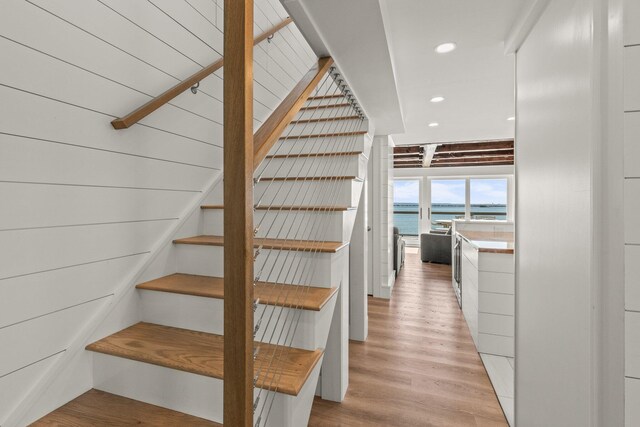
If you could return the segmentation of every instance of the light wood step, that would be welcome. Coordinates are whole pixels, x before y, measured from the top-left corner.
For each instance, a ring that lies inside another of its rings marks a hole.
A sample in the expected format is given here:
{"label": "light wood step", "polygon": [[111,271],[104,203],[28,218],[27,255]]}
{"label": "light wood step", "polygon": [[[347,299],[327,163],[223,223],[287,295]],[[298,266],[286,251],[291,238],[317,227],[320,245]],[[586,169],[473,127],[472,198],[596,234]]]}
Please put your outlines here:
{"label": "light wood step", "polygon": [[[141,322],[87,346],[87,350],[205,376],[219,379],[223,379],[224,336]],[[257,383],[257,387],[295,396],[299,393],[314,368],[322,356],[322,350],[311,351],[260,343],[255,343],[260,347],[255,364],[255,374],[259,373],[259,365],[266,366],[271,363],[271,369],[261,371]],[[275,361],[268,360],[273,353],[278,355]]]}
{"label": "light wood step", "polygon": [[352,105],[349,103],[342,103],[338,104],[331,104],[312,106],[306,106],[301,108],[300,111],[314,110],[318,109],[337,108],[339,108],[348,107]]}
{"label": "light wood step", "polygon": [[[311,252],[334,253],[346,246],[346,243],[329,241],[321,242],[298,240],[270,239],[261,238],[254,238],[254,247],[262,246],[263,249],[288,250],[303,252]],[[223,236],[202,235],[180,239],[172,241],[176,244],[200,245],[213,246],[224,246],[224,240]]]}
{"label": "light wood step", "polygon": [[350,136],[363,135],[367,134],[367,131],[353,131],[351,132],[325,133],[321,134],[298,135],[286,137],[281,137],[280,140],[302,139],[319,138],[328,138],[337,137]]}
{"label": "light wood step", "polygon": [[221,424],[175,411],[97,390],[92,389],[30,425],[34,427],[95,427],[112,426],[173,427],[178,426],[201,427],[221,427]]}
{"label": "light wood step", "polygon": [[[260,282],[256,285],[254,295],[262,304],[302,309],[313,311],[320,311],[335,293],[338,288],[323,288],[293,285],[285,285],[272,283]],[[137,285],[138,289],[172,293],[219,299],[224,299],[224,278],[177,273]]]}
{"label": "light wood step", "polygon": [[356,120],[360,119],[360,117],[356,115],[354,116],[348,116],[332,117],[324,118],[306,119],[296,120],[291,122],[291,124],[303,124],[308,123],[329,122],[347,120]]}
{"label": "light wood step", "polygon": [[330,99],[343,98],[344,96],[344,94],[336,94],[334,95],[329,95],[317,96],[313,96],[308,98],[309,101],[318,100]]}
{"label": "light wood step", "polygon": [[353,151],[349,152],[333,152],[311,153],[285,154],[273,155],[266,156],[266,158],[296,158],[319,157],[344,156],[350,156],[359,155],[363,153],[360,151]]}
{"label": "light wood step", "polygon": [[346,180],[357,181],[362,182],[363,180],[355,176],[309,176],[307,177],[261,177],[259,181],[327,181],[327,182],[339,180]]}
{"label": "light wood step", "polygon": [[[278,205],[276,206],[259,206],[255,208],[258,210],[269,210],[274,212],[281,211],[305,211],[328,212],[336,212],[352,210],[356,209],[355,207],[341,206],[290,206]],[[200,209],[207,210],[219,210],[224,209],[224,205],[203,205]]]}

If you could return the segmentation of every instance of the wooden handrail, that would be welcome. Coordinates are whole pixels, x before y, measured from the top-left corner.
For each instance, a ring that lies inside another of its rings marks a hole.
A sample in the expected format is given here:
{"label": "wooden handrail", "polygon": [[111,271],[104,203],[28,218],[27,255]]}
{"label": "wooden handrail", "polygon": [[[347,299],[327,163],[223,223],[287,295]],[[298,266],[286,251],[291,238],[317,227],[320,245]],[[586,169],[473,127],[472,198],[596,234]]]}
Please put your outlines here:
{"label": "wooden handrail", "polygon": [[254,136],[254,168],[257,168],[264,159],[273,146],[301,109],[326,72],[330,69],[334,62],[331,57],[325,57],[319,59],[317,64],[314,65],[257,131]]}
{"label": "wooden handrail", "polygon": [[[114,129],[123,129],[128,128],[153,112],[216,71],[223,67],[224,59],[221,58],[177,84],[160,95],[154,98],[125,116],[113,120],[111,123]],[[264,32],[254,39],[253,45],[255,46],[291,23],[292,19],[288,17],[280,23]]]}

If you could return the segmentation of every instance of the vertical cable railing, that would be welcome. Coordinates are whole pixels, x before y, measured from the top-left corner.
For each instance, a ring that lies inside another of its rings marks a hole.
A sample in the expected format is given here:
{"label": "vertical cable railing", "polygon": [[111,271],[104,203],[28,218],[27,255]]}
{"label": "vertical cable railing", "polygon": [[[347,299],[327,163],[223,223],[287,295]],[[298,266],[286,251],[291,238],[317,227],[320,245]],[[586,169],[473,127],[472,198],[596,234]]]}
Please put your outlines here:
{"label": "vertical cable railing", "polygon": [[[329,58],[320,59],[257,132],[253,144],[253,82],[250,78],[254,64],[268,73],[295,80],[301,71],[284,50],[286,46],[304,62],[297,49],[283,36],[284,45],[277,44],[257,45],[267,63],[261,64],[253,60],[249,41],[253,39],[253,1],[225,0],[224,8],[215,0],[215,12],[224,11],[225,43],[224,115],[225,149],[224,185],[225,285],[224,424],[261,427],[267,425],[284,375],[284,363],[295,344],[305,298],[318,276],[318,256],[326,251],[328,242],[336,253],[342,246],[342,236],[337,243],[327,239],[327,233],[342,190],[340,182],[351,178],[348,169],[352,164],[352,154],[363,136],[364,116],[350,90]],[[270,296],[269,305],[259,305],[260,301],[254,298],[254,287],[260,284],[266,287]],[[300,109],[311,94],[317,108]],[[289,60],[291,66],[273,61],[272,52]],[[256,10],[272,25],[268,12],[256,4]],[[254,187],[262,183],[260,197],[253,198]],[[273,81],[284,86],[284,81],[273,75]],[[268,150],[270,154],[256,167]],[[254,225],[254,212],[260,213]]]}

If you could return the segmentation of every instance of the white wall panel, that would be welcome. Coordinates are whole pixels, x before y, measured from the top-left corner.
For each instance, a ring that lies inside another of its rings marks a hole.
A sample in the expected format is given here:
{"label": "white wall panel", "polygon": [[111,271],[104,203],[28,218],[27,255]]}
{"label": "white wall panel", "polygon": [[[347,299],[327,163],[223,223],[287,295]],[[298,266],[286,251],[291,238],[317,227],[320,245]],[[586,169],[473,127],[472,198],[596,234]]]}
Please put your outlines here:
{"label": "white wall panel", "polygon": [[625,427],[635,427],[640,425],[640,379],[630,378],[625,379]]}
{"label": "white wall panel", "polygon": [[[629,112],[624,114],[624,172],[626,177],[633,177],[640,178],[640,112]],[[638,73],[640,73],[640,69],[638,69]]]}
{"label": "white wall panel", "polygon": [[624,0],[624,45],[636,45],[640,44],[640,2],[636,0]]}
{"label": "white wall panel", "polygon": [[624,51],[624,107],[625,111],[640,111],[640,78],[638,78],[638,73],[640,69],[640,45],[636,46],[626,47]]}
{"label": "white wall panel", "polygon": [[[204,0],[156,0],[133,2],[126,0],[5,0],[0,5],[0,144],[0,349],[17,348],[0,356],[0,425],[47,370],[61,364],[60,374],[27,414],[30,422],[91,386],[92,381],[86,357],[67,358],[65,351],[81,328],[114,292],[133,276],[162,239],[222,171],[223,69],[202,81],[197,96],[187,91],[129,129],[117,131],[111,128],[110,120],[127,113],[219,58],[222,47],[223,2]],[[293,24],[255,50],[254,126],[259,126],[316,60],[307,43]],[[126,296],[96,333],[109,333],[138,319],[137,298]],[[256,28],[267,29],[288,16],[278,1],[256,0]],[[175,271],[174,259],[158,256],[154,271]]]}
{"label": "white wall panel", "polygon": [[625,314],[625,376],[640,379],[640,334],[638,333],[640,330],[640,312],[635,312],[627,311]]}
{"label": "white wall panel", "polygon": [[625,222],[624,226],[625,230],[625,243],[630,244],[635,244],[640,245],[640,179],[626,179],[624,185],[624,210]]}
{"label": "white wall panel", "polygon": [[640,312],[640,245],[625,245],[625,308],[628,310],[632,310]]}

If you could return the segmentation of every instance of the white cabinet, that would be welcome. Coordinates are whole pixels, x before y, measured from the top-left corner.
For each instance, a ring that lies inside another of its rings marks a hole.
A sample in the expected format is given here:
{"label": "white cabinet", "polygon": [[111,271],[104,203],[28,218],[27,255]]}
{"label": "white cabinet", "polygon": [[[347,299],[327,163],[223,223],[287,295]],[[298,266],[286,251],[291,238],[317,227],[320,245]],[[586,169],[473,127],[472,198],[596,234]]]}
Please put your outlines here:
{"label": "white cabinet", "polygon": [[514,263],[513,254],[503,253],[485,252],[463,239],[462,246],[462,310],[470,330],[473,339],[479,352],[510,357],[514,357],[515,304]]}

